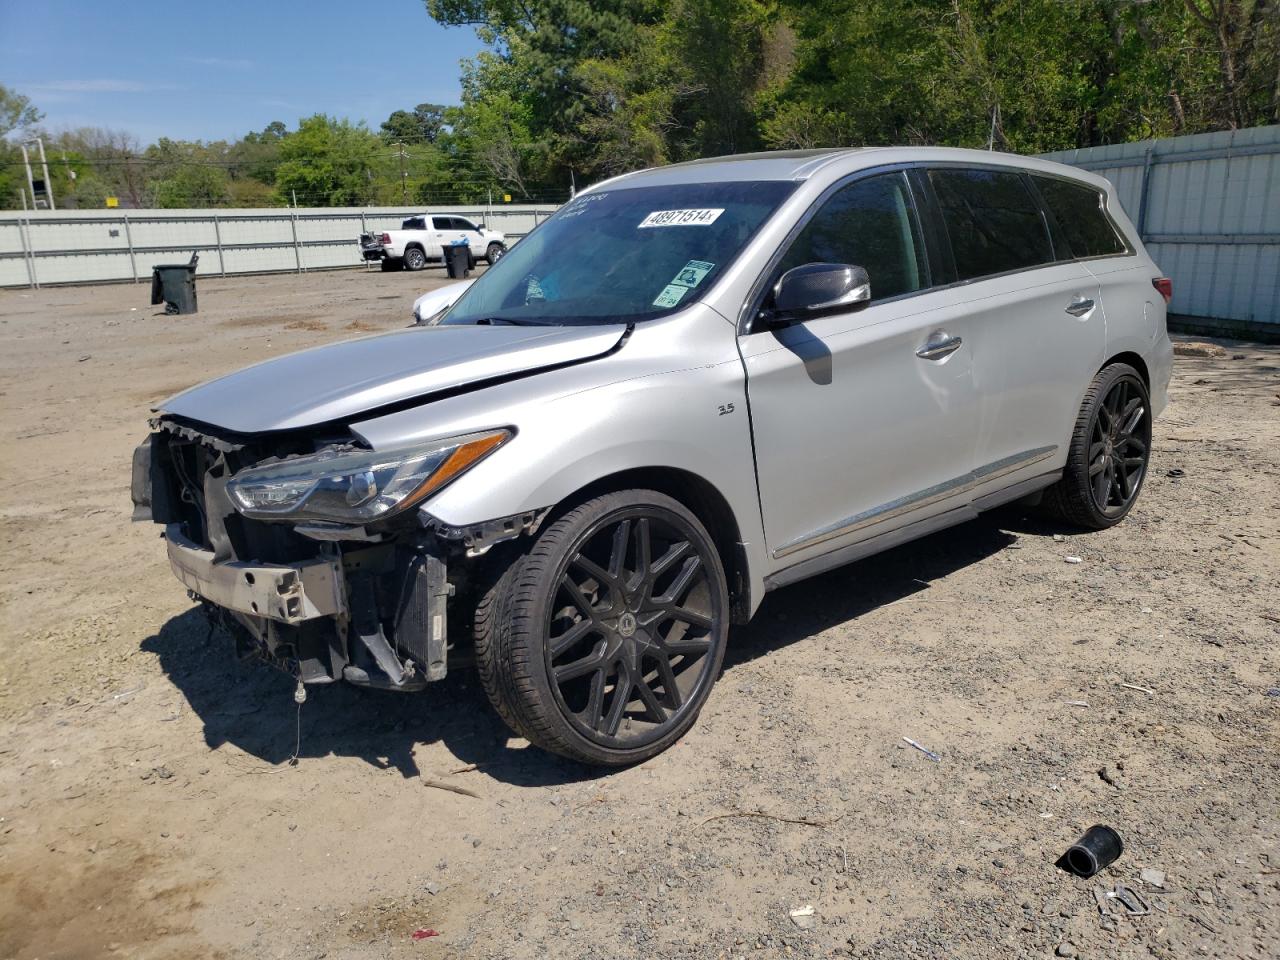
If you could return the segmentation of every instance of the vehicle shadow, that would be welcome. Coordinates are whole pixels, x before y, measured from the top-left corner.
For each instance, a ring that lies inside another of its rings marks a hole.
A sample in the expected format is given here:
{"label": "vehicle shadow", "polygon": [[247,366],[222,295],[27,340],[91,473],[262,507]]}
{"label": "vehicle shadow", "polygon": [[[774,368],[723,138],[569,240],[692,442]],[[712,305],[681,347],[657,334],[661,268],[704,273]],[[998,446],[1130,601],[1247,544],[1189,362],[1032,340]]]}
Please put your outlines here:
{"label": "vehicle shadow", "polygon": [[[459,767],[473,764],[498,780],[524,786],[552,785],[592,779],[602,772],[537,750],[524,748],[492,710],[472,671],[460,668],[422,693],[407,694],[359,689],[344,683],[307,687],[307,701],[300,706],[294,702],[295,679],[283,672],[254,661],[240,662],[233,653],[233,639],[222,629],[212,627],[197,607],[168,620],[157,633],[144,640],[141,648],[158,656],[160,667],[204,725],[204,740],[211,750],[228,743],[271,764],[287,763],[296,756],[300,762],[332,755],[356,757],[380,769],[396,769],[405,777],[446,775]],[[442,741],[457,760],[441,770],[421,771],[413,754],[416,746]]]}
{"label": "vehicle shadow", "polygon": [[880,607],[932,589],[931,582],[995,554],[1016,542],[1017,536],[1006,531],[1027,523],[1015,510],[999,510],[970,521],[767,594],[751,623],[732,630],[725,660],[725,671],[781,648],[857,618]]}
{"label": "vehicle shadow", "polygon": [[[229,743],[271,764],[282,764],[296,757],[302,762],[331,755],[357,757],[380,769],[398,769],[404,777],[447,775],[451,770],[420,771],[414,756],[415,747],[440,741],[458,760],[450,769],[473,764],[495,779],[521,786],[541,786],[594,780],[609,773],[526,747],[495,715],[470,669],[458,669],[423,693],[406,695],[358,689],[344,684],[310,688],[300,711],[293,698],[296,681],[283,672],[234,658],[232,640],[194,608],[169,620],[141,646],[158,657],[160,666],[204,724],[204,742],[213,750]],[[1008,529],[1022,529],[1042,535],[1058,530],[1006,509],[767,595],[753,623],[731,630],[725,671],[930,587],[929,583],[1001,551],[1018,539]]]}

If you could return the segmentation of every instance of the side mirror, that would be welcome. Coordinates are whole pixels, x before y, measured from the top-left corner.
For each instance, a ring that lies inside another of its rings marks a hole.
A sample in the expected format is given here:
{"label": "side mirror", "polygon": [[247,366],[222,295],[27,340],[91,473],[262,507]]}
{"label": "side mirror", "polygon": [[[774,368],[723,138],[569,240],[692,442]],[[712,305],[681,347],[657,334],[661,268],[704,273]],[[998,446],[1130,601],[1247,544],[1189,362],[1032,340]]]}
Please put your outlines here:
{"label": "side mirror", "polygon": [[867,303],[871,298],[869,277],[865,269],[854,265],[826,263],[809,263],[788,270],[779,280],[773,289],[773,303],[765,318],[770,326],[785,326],[822,313]]}
{"label": "side mirror", "polygon": [[476,225],[476,230],[481,231],[485,230],[485,224],[482,222]]}

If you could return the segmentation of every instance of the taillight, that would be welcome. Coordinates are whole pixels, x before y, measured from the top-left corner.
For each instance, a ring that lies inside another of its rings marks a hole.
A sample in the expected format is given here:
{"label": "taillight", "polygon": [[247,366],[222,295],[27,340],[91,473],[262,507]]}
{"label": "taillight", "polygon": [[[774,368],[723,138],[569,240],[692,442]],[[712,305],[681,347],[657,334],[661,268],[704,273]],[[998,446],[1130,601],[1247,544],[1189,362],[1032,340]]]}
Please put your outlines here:
{"label": "taillight", "polygon": [[387,245],[391,244],[391,239],[388,233],[383,232],[380,238],[380,243]]}
{"label": "taillight", "polygon": [[1162,296],[1166,304],[1170,303],[1173,295],[1173,290],[1172,279],[1165,277],[1159,277],[1152,280],[1152,285]]}

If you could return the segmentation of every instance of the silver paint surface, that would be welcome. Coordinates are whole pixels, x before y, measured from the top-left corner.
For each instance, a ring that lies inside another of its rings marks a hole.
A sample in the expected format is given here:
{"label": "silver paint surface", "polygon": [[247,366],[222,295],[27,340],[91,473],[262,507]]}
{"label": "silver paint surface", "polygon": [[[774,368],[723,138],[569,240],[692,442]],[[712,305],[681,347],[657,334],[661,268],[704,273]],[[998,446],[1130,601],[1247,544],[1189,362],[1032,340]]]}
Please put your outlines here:
{"label": "silver paint surface", "polygon": [[[593,192],[710,180],[794,179],[798,186],[699,303],[636,326],[623,343],[623,327],[428,327],[327,347],[263,364],[180,395],[162,406],[165,411],[242,432],[262,432],[340,419],[376,450],[501,426],[515,427],[515,438],[423,504],[423,512],[457,528],[555,506],[597,480],[644,467],[678,471],[713,486],[732,512],[747,562],[753,608],[766,588],[824,568],[831,557],[856,557],[862,542],[888,545],[972,515],[976,507],[1049,482],[1063,466],[1081,399],[1098,368],[1121,351],[1139,355],[1150,371],[1153,414],[1165,404],[1172,352],[1164,327],[1165,305],[1150,283],[1159,273],[1117,203],[1108,205],[1137,253],[1130,256],[1041,267],[920,292],[773,331],[741,332],[738,323],[760,277],[792,229],[827,188],[862,171],[925,163],[1003,165],[1072,177],[1113,194],[1106,180],[1055,163],[977,151],[924,148],[879,148],[702,161],[626,175],[593,187]],[[941,331],[962,341],[958,349],[939,359],[920,358],[916,352]],[[1076,318],[1066,309],[1078,299],[1094,299],[1095,308]],[[933,489],[901,511],[883,509]],[[875,523],[850,522],[880,510]]]}

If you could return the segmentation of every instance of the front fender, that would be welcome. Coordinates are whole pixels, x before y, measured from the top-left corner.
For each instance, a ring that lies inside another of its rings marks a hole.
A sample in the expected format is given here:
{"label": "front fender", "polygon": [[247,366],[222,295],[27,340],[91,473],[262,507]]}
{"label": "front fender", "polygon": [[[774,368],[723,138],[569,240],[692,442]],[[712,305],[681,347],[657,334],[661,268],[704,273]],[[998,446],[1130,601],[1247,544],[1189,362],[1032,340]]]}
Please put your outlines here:
{"label": "front fender", "polygon": [[514,426],[516,437],[422,505],[428,513],[449,526],[464,527],[559,505],[597,481],[628,470],[656,468],[675,469],[696,475],[720,493],[733,515],[746,550],[753,597],[761,597],[765,558],[743,370],[730,325],[708,311],[702,317],[636,331],[619,352],[579,365],[432,402],[371,421],[353,424],[351,429],[379,449],[491,427]]}

